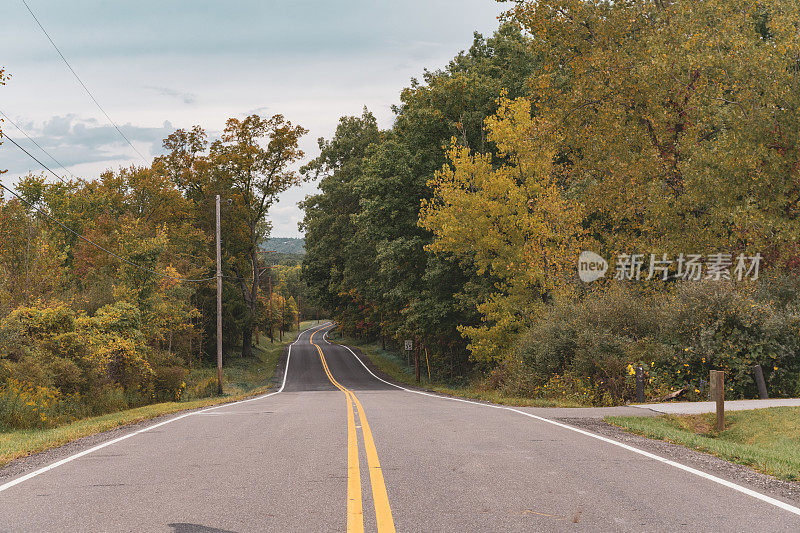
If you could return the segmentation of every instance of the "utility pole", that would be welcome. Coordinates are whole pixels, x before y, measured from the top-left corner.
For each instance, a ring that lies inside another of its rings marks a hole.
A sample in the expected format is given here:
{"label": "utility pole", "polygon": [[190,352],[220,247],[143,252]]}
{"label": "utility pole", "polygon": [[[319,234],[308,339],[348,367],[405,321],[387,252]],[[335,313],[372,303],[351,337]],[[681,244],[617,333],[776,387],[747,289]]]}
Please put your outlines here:
{"label": "utility pole", "polygon": [[29,267],[30,259],[29,261],[30,253],[30,218],[26,211],[25,218],[26,245],[25,268],[26,275],[25,282],[25,305],[28,306],[29,294]]}
{"label": "utility pole", "polygon": [[270,267],[270,273],[268,278],[269,294],[269,334],[271,343],[274,343],[273,330],[273,322],[272,311],[273,301],[272,294],[271,271]]}
{"label": "utility pole", "polygon": [[221,237],[220,214],[220,196],[216,194],[216,250],[217,280],[217,364],[218,394],[223,395],[223,386],[222,382],[223,378],[222,369],[222,279],[221,256]]}
{"label": "utility pole", "polygon": [[285,298],[283,298],[281,302],[280,322],[279,323],[279,334],[280,342],[282,342],[282,332],[284,324],[285,314]]}

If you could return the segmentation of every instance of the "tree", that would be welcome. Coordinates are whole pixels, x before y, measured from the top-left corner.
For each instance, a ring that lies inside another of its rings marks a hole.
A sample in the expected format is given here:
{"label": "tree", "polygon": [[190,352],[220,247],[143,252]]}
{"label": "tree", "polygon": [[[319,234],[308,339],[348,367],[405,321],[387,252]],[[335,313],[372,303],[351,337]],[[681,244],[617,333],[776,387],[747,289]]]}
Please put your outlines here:
{"label": "tree", "polygon": [[207,160],[202,156],[208,145],[206,132],[199,126],[195,125],[189,130],[178,129],[167,137],[163,142],[163,146],[169,153],[156,159],[155,166],[163,166],[165,173],[177,187],[185,193],[188,198],[199,201],[203,196],[204,189],[208,184]]}
{"label": "tree", "polygon": [[306,252],[302,264],[303,277],[308,285],[315,302],[341,319],[354,303],[354,296],[344,282],[344,265],[362,259],[353,257],[356,240],[352,238],[355,231],[352,218],[359,210],[359,199],[351,183],[362,174],[363,160],[369,147],[381,139],[375,117],[365,108],[360,117],[342,117],[331,140],[318,139],[321,154],[303,168],[303,173],[311,179],[319,179],[320,194],[309,196],[301,205],[306,213],[301,227],[306,233]]}
{"label": "tree", "polygon": [[733,0],[625,2],[586,2],[578,0],[522,1],[507,15],[535,36],[535,52],[545,59],[532,81],[535,113],[557,126],[540,134],[559,154],[566,186],[586,204],[589,229],[608,253],[635,249],[659,252],[741,250],[747,247],[778,256],[792,250],[798,228],[797,202],[800,143],[800,36],[796,30],[800,14],[800,6],[791,0],[773,0],[745,3]]}
{"label": "tree", "polygon": [[489,154],[477,154],[466,148],[455,144],[448,153],[449,161],[430,183],[435,192],[433,200],[423,202],[419,224],[435,233],[435,239],[428,249],[437,252],[448,252],[473,259],[478,275],[489,274],[498,281],[493,290],[478,307],[485,319],[481,327],[460,327],[471,340],[470,351],[479,360],[497,360],[508,355],[507,349],[513,339],[533,320],[535,308],[572,280],[583,234],[581,205],[566,197],[559,184],[554,152],[551,146],[537,144],[541,130],[549,130],[551,125],[531,116],[529,99],[510,100],[502,98],[497,115],[487,120],[487,140],[498,147],[497,161]]}
{"label": "tree", "polygon": [[490,290],[492,280],[478,277],[469,257],[456,257],[451,253],[426,251],[425,246],[431,242],[433,234],[417,225],[421,201],[432,196],[428,182],[446,161],[446,149],[452,139],[481,153],[494,151],[494,146],[484,137],[483,120],[497,110],[497,99],[504,87],[515,97],[526,91],[526,79],[538,61],[529,52],[530,44],[516,27],[508,23],[487,40],[477,33],[469,50],[458,55],[443,70],[429,71],[401,92],[401,104],[394,109],[397,116],[394,126],[384,133],[372,128],[366,136],[353,135],[354,130],[348,127],[362,124],[357,117],[344,118],[332,141],[320,143],[322,151],[319,162],[337,161],[325,167],[327,173],[320,184],[321,193],[304,203],[308,253],[304,259],[304,276],[321,302],[349,332],[397,339],[418,336],[434,351],[440,353],[451,371],[465,359],[463,341],[455,326],[479,323],[476,308],[482,294]]}
{"label": "tree", "polygon": [[257,317],[258,295],[261,275],[258,259],[259,245],[267,235],[266,215],[280,193],[301,182],[301,176],[290,167],[305,155],[298,147],[299,138],[307,132],[303,127],[293,125],[280,114],[265,120],[257,115],[252,115],[243,120],[233,118],[228,120],[221,139],[211,144],[210,155],[216,178],[229,185],[234,207],[228,214],[240,237],[241,254],[232,263],[232,268],[239,281],[247,313],[242,325],[242,357],[252,356],[252,334]]}
{"label": "tree", "polygon": [[589,2],[581,0],[520,1],[506,16],[531,34],[531,52],[541,60],[530,79],[529,99],[502,98],[496,114],[486,122],[487,140],[499,149],[493,157],[463,148],[461,138],[450,150],[450,160],[431,184],[436,190],[435,200],[426,204],[419,222],[437,234],[431,249],[471,256],[479,273],[489,273],[499,281],[480,307],[484,325],[460,328],[470,338],[473,355],[487,359],[507,358],[517,337],[551,295],[568,290],[578,250],[585,245],[607,257],[620,253],[661,253],[762,252],[776,264],[797,262],[797,232],[800,228],[797,206],[800,151],[800,36],[796,31],[800,13],[797,3],[779,0],[746,4],[729,0],[702,2]]}

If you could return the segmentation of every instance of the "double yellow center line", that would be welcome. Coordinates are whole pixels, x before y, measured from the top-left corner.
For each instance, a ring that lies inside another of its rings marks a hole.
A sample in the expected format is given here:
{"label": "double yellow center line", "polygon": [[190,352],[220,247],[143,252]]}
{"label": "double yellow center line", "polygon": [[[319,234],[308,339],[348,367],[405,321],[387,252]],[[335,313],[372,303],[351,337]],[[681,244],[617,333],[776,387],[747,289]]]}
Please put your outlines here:
{"label": "double yellow center line", "polygon": [[370,478],[378,532],[383,533],[395,532],[394,524],[384,479],[372,433],[362,406],[360,402],[353,392],[340,384],[333,376],[327,364],[323,351],[320,346],[314,343],[315,331],[311,336],[310,341],[317,349],[325,372],[331,383],[345,394],[347,406],[348,422],[348,485],[347,508],[347,532],[364,532],[359,455],[354,413],[353,406],[357,409],[362,431]]}

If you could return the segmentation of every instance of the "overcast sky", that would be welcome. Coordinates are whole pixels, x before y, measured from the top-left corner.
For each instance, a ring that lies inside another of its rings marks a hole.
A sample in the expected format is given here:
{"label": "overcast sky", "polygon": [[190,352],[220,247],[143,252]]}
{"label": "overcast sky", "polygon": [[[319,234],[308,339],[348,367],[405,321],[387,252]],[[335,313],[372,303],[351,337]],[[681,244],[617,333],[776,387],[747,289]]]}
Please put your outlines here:
{"label": "overcast sky", "polygon": [[[317,154],[316,138],[331,136],[340,116],[359,114],[366,104],[384,128],[392,125],[391,105],[398,102],[399,91],[426,68],[438,68],[471,44],[473,31],[489,34],[498,27],[497,17],[507,5],[488,0],[139,0],[135,2],[88,0],[27,0],[37,17],[97,99],[143,155],[150,158],[160,153],[161,140],[175,129],[199,124],[214,137],[227,118],[280,113],[311,131],[301,143],[309,159]],[[14,78],[0,90],[0,108],[76,176],[96,177],[102,170],[141,162],[89,99],[31,17],[21,0],[2,0],[0,19],[2,27],[0,63]],[[297,225],[302,215],[295,204],[316,189],[314,184],[286,192],[271,212],[274,236],[299,236]],[[2,179],[7,186],[28,172],[42,169],[8,141],[0,145],[0,168],[10,170]],[[2,130],[59,173],[64,173],[6,120]]]}

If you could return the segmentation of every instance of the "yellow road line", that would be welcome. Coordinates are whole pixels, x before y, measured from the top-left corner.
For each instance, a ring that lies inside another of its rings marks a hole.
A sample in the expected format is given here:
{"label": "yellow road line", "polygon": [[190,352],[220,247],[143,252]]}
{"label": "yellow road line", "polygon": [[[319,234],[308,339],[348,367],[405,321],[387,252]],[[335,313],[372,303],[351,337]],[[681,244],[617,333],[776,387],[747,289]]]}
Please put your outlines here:
{"label": "yellow road line", "polygon": [[[310,341],[317,349],[325,372],[331,383],[344,393],[347,399],[348,421],[348,531],[363,531],[363,514],[360,481],[360,470],[351,399],[356,406],[361,424],[365,447],[375,510],[378,533],[394,533],[395,529],[387,492],[384,479],[372,433],[363,408],[360,402],[354,393],[337,382],[329,368],[321,347],[313,342],[315,331],[311,336]],[[358,498],[357,510],[358,518],[351,511],[355,512],[355,504],[351,505],[353,498]],[[353,485],[355,478],[358,486],[356,495]],[[353,433],[349,430],[353,426]]]}
{"label": "yellow road line", "polygon": [[361,423],[368,463],[377,523],[378,532],[394,532],[395,529],[384,478],[378,457],[377,451],[367,419],[361,404],[357,397],[350,390],[349,392],[356,404]]}
{"label": "yellow road line", "polygon": [[347,513],[347,531],[355,533],[363,533],[364,529],[363,520],[363,513],[360,472],[357,438],[353,409],[349,397],[346,397],[347,410],[348,416],[348,490]]}
{"label": "yellow road line", "polygon": [[340,385],[332,376],[319,346],[313,343],[313,332],[310,339],[311,344],[315,346],[319,352],[325,373],[332,384],[345,393],[348,422],[348,478],[347,501],[347,533],[363,533],[364,529],[363,520],[363,510],[357,438],[352,402],[347,390]]}

